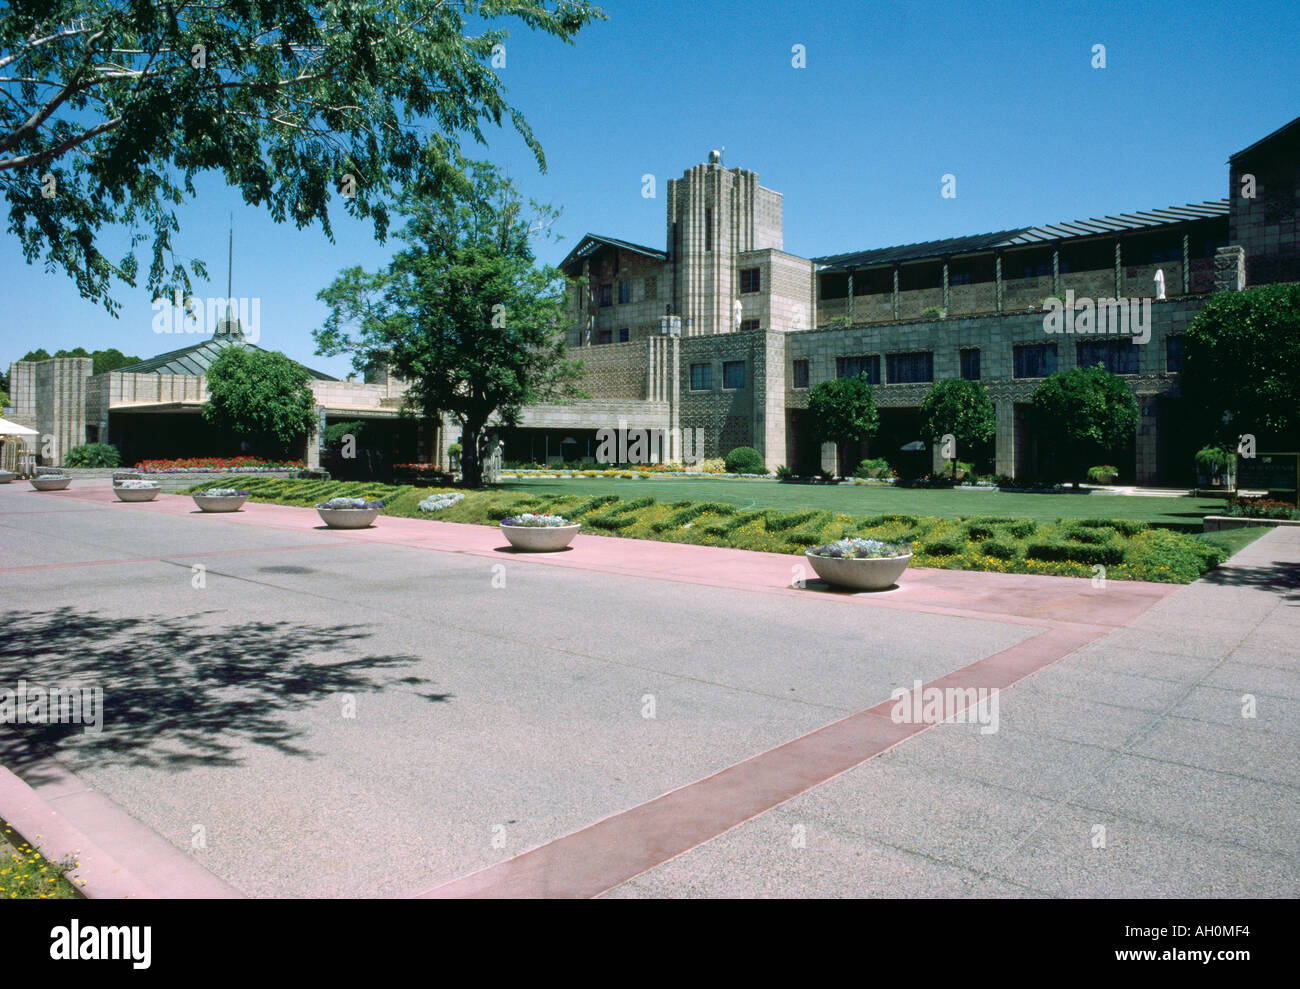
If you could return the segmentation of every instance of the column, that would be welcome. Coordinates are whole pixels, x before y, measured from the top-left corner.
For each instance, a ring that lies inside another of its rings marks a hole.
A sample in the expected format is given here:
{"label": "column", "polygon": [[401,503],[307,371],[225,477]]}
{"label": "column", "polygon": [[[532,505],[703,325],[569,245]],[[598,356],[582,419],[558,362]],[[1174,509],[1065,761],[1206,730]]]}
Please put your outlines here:
{"label": "column", "polygon": [[1059,249],[1054,248],[1052,254],[1053,286],[1053,295],[1061,295],[1060,282],[1060,260]]}
{"label": "column", "polygon": [[995,278],[996,310],[999,314],[1003,311],[1004,287],[1002,273],[1002,253],[1000,250],[995,253]]}
{"label": "column", "polygon": [[896,322],[900,317],[900,267],[896,263],[893,268],[893,281],[892,296],[893,318]]}
{"label": "column", "polygon": [[1118,299],[1122,297],[1123,289],[1122,264],[1122,254],[1121,239],[1117,237],[1115,243],[1115,271],[1114,275],[1115,285],[1114,297]]}
{"label": "column", "polygon": [[1190,294],[1191,290],[1191,281],[1189,248],[1190,246],[1189,235],[1185,233],[1182,238],[1182,263],[1181,267],[1183,284],[1182,289],[1182,295]]}
{"label": "column", "polygon": [[851,326],[854,321],[854,274],[851,270],[848,274],[847,287],[847,313],[849,320]]}
{"label": "column", "polygon": [[946,314],[950,305],[950,284],[949,279],[950,275],[949,264],[949,260],[945,257],[942,264],[942,305]]}

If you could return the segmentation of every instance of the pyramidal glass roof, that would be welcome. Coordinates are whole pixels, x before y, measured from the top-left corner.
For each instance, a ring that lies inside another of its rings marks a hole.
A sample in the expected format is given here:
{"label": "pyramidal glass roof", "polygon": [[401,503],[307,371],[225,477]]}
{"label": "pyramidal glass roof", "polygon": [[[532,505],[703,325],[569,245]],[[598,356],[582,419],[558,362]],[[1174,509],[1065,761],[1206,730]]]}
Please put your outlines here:
{"label": "pyramidal glass roof", "polygon": [[[161,354],[149,359],[114,369],[119,372],[195,375],[204,375],[223,350],[235,346],[266,352],[261,348],[247,341],[238,322],[223,321],[212,336],[190,346]],[[316,380],[335,381],[339,379],[299,364]]]}

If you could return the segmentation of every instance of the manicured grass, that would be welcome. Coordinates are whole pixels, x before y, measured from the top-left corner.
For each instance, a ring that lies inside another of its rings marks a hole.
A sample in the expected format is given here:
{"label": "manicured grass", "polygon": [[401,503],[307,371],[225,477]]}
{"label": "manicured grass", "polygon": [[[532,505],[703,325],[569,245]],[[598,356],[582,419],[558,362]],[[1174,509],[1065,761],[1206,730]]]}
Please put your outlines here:
{"label": "manicured grass", "polygon": [[896,488],[891,486],[795,484],[737,479],[660,479],[566,478],[505,480],[503,490],[549,494],[573,493],[587,496],[611,494],[627,499],[649,496],[664,502],[683,500],[720,502],[742,508],[772,508],[788,511],[824,509],[854,515],[865,514],[902,513],[952,518],[980,515],[1012,516],[1050,523],[1059,518],[1101,517],[1138,520],[1159,525],[1178,526],[1199,532],[1203,516],[1223,511],[1222,499],[1073,494],[1019,494],[994,491]]}
{"label": "manicured grass", "polygon": [[0,820],[0,900],[17,899],[79,899],[81,895],[64,876],[64,866],[50,862],[13,831],[6,822]]}
{"label": "manicured grass", "polygon": [[1270,530],[1268,526],[1250,526],[1241,528],[1198,534],[1196,538],[1208,544],[1220,547],[1226,552],[1229,558]]}
{"label": "manicured grass", "polygon": [[[1098,577],[1103,566],[1106,578],[1187,583],[1225,559],[1227,546],[1132,519],[1097,517],[1045,521],[972,512],[961,519],[893,512],[851,515],[819,507],[790,512],[769,508],[738,508],[734,502],[686,500],[668,503],[644,493],[634,498],[620,498],[606,482],[603,493],[587,494],[572,487],[538,493],[514,487],[468,492],[460,503],[430,515],[420,512],[418,502],[441,489],[348,482],[320,482],[257,478],[242,482],[255,500],[308,506],[335,496],[381,499],[386,503],[382,514],[463,523],[494,525],[504,517],[525,512],[556,514],[581,522],[586,533],[791,554],[847,536],[863,536],[889,542],[910,542],[916,566],[969,570]],[[984,508],[995,496],[970,495],[969,507]],[[1082,498],[1093,509],[1108,504],[1109,499]],[[616,490],[649,492],[649,488],[623,488]]]}

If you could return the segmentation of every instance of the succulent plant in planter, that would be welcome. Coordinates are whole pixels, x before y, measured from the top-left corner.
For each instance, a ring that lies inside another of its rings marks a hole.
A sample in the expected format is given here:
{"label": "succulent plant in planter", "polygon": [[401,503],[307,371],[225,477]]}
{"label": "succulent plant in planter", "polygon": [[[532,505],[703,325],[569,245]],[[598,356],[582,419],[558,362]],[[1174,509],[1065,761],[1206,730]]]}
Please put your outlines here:
{"label": "succulent plant in planter", "polygon": [[71,481],[71,476],[60,471],[38,468],[36,475],[29,480],[33,488],[39,491],[54,491],[67,489]]}
{"label": "succulent plant in planter", "polygon": [[132,479],[113,483],[113,490],[119,500],[126,502],[137,502],[152,501],[160,491],[158,482],[146,480]]}
{"label": "succulent plant in planter", "polygon": [[880,590],[892,587],[911,562],[912,554],[910,544],[885,542],[872,539],[848,538],[808,549],[805,555],[817,575],[827,583],[859,590]]}
{"label": "succulent plant in planter", "polygon": [[526,513],[502,519],[500,523],[501,530],[513,547],[520,550],[538,552],[554,551],[566,548],[580,529],[580,524],[556,515]]}
{"label": "succulent plant in planter", "polygon": [[193,493],[192,497],[196,505],[204,513],[225,513],[239,511],[250,495],[248,491],[230,488],[218,488],[214,487]]}
{"label": "succulent plant in planter", "polygon": [[316,505],[318,513],[327,526],[331,528],[349,529],[362,528],[370,526],[384,506],[383,502],[378,500],[372,501],[362,498],[337,497]]}

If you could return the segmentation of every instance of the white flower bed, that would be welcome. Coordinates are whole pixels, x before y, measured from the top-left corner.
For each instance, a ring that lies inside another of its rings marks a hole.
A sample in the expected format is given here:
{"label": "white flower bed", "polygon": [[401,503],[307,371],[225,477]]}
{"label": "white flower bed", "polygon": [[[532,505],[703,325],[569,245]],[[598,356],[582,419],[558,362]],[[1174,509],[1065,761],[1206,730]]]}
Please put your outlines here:
{"label": "white flower bed", "polygon": [[447,509],[462,501],[465,497],[464,493],[454,492],[435,495],[429,497],[421,501],[418,505],[419,510],[423,512],[434,512]]}

